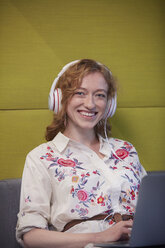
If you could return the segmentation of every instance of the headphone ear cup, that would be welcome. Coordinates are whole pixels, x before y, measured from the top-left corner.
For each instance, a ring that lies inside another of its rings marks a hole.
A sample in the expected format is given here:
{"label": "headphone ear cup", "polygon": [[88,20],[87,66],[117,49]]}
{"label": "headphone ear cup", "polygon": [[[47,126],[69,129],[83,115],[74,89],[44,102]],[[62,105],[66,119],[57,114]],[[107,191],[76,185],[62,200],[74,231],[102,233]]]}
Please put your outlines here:
{"label": "headphone ear cup", "polygon": [[61,107],[62,93],[61,89],[59,88],[55,89],[57,83],[59,79],[68,68],[72,65],[78,62],[80,60],[76,60],[74,61],[73,61],[64,66],[61,71],[60,71],[58,75],[54,80],[49,93],[48,101],[48,105],[49,109],[54,111],[56,114],[60,111]]}
{"label": "headphone ear cup", "polygon": [[54,111],[54,113],[58,114],[61,109],[61,108],[62,92],[60,88],[59,88],[55,89],[56,90],[50,92],[49,94],[49,98],[48,102],[49,106],[49,109]]}
{"label": "headphone ear cup", "polygon": [[48,105],[49,109],[53,111],[54,95],[53,97],[54,93],[53,91],[50,91],[48,99]]}
{"label": "headphone ear cup", "polygon": [[109,99],[107,105],[104,117],[104,119],[106,119],[113,116],[115,113],[117,105],[117,94],[115,94],[115,96],[113,98]]}

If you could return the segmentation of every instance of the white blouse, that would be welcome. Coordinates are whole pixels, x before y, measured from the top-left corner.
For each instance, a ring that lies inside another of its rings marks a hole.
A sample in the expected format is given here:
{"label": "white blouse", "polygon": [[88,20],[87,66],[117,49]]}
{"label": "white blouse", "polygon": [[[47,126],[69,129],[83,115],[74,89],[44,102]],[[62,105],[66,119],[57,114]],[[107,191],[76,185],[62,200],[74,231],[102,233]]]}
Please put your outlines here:
{"label": "white blouse", "polygon": [[[100,152],[105,157],[102,159],[92,150],[88,147],[68,138],[61,133],[59,133],[52,141],[42,144],[34,149],[27,155],[22,180],[20,207],[16,231],[17,239],[23,246],[22,235],[33,228],[37,228],[48,229],[49,225],[53,226],[54,230],[61,231],[67,223],[74,219],[86,219],[101,213],[112,214],[117,213],[134,215],[140,183],[142,178],[146,173],[144,169],[141,165],[136,151],[133,145],[125,141],[113,138],[109,138],[109,142],[100,136]],[[83,222],[69,229],[67,232],[96,232],[104,230],[114,223],[112,220],[95,220]]]}

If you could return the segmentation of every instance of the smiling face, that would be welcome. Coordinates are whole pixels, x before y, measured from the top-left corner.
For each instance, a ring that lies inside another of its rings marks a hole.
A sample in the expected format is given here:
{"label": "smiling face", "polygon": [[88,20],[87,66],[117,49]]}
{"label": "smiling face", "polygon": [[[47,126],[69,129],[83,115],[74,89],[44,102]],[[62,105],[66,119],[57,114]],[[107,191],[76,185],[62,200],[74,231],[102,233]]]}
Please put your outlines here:
{"label": "smiling face", "polygon": [[84,130],[82,131],[89,130],[93,130],[96,125],[103,117],[105,112],[107,101],[107,99],[108,85],[103,76],[100,72],[95,72],[89,74],[85,76],[84,77],[81,84],[79,88],[76,89],[73,96],[69,102],[68,101],[67,111],[67,115],[68,117],[66,129],[67,131],[70,130],[74,131],[75,129],[79,131]]}

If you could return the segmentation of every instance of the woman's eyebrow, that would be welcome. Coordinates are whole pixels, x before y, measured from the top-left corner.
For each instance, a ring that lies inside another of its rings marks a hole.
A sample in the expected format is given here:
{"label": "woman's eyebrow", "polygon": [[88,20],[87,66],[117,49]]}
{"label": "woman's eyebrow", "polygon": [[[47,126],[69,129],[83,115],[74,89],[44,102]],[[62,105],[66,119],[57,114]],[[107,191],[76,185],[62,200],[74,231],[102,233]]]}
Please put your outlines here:
{"label": "woman's eyebrow", "polygon": [[98,91],[102,91],[106,93],[107,93],[107,90],[103,89],[97,89],[96,92]]}
{"label": "woman's eyebrow", "polygon": [[76,88],[79,89],[84,89],[85,91],[85,88],[81,87]]}
{"label": "woman's eyebrow", "polygon": [[88,89],[82,87],[78,87],[77,89],[76,87],[76,91],[80,90],[87,91]]}
{"label": "woman's eyebrow", "polygon": [[[107,90],[100,88],[102,89],[96,89],[95,92],[102,91],[106,93],[107,93]],[[79,87],[75,90],[83,90],[88,91],[88,89],[81,87]]]}

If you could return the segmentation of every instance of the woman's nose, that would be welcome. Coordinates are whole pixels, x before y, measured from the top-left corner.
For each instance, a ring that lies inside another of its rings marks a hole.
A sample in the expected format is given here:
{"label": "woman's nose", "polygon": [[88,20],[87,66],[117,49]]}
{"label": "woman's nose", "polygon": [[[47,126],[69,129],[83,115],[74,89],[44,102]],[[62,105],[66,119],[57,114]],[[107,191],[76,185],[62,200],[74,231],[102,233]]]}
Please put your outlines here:
{"label": "woman's nose", "polygon": [[93,109],[95,106],[95,101],[93,96],[87,95],[89,96],[86,96],[84,103],[85,107],[87,107],[89,109]]}

